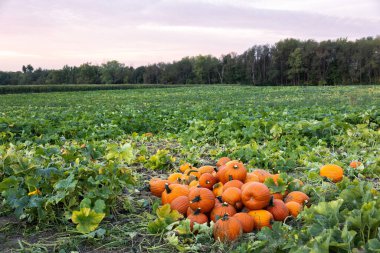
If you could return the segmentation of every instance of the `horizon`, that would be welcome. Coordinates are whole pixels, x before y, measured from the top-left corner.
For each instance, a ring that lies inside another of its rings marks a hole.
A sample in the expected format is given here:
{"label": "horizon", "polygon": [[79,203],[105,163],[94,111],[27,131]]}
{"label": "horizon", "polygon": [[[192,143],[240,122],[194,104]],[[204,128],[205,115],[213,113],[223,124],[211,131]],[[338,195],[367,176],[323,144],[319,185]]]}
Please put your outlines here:
{"label": "horizon", "polygon": [[212,55],[216,57],[233,52],[240,54],[254,45],[272,44],[287,38],[319,41],[345,38],[352,40],[380,35],[380,19],[377,12],[380,8],[380,3],[373,0],[357,1],[313,1],[290,0],[285,4],[282,0],[257,1],[239,0],[232,3],[225,0],[192,0],[176,1],[168,0],[154,1],[150,0],[136,1],[115,0],[111,3],[99,0],[89,0],[57,2],[25,0],[0,1],[0,27],[3,37],[0,43],[0,71],[20,71],[22,66],[30,64],[36,68],[49,69],[61,69],[64,65],[77,66],[87,62],[97,65],[113,60],[134,67],[162,62],[170,62],[177,61],[187,56]]}

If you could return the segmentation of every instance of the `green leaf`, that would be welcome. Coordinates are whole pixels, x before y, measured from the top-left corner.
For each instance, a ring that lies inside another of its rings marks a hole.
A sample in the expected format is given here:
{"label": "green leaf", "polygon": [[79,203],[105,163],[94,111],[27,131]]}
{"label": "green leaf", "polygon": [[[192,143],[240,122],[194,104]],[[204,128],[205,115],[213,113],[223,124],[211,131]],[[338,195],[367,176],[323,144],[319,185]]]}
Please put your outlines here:
{"label": "green leaf", "polygon": [[95,230],[98,226],[105,216],[105,214],[103,213],[97,213],[89,208],[82,208],[78,211],[74,211],[71,218],[73,222],[73,223],[78,224],[76,228],[81,233],[86,234],[91,232]]}
{"label": "green leaf", "polygon": [[158,233],[164,231],[167,227],[169,225],[175,222],[181,218],[183,218],[183,215],[181,214],[176,210],[171,210],[170,206],[171,205],[167,204],[156,210],[157,218],[155,221],[149,223],[148,226],[148,231],[152,233]]}

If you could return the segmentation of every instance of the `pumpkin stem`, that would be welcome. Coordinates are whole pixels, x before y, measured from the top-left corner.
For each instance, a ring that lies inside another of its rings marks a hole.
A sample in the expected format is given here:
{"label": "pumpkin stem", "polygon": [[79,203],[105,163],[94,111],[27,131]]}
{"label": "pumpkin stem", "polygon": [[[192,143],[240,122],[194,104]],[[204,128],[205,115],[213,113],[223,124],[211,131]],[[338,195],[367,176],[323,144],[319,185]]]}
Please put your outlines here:
{"label": "pumpkin stem", "polygon": [[188,175],[190,175],[190,173],[195,172],[197,172],[197,170],[189,170],[187,174]]}
{"label": "pumpkin stem", "polygon": [[191,203],[198,202],[201,200],[200,196],[199,195],[197,196],[192,200],[190,201]]}
{"label": "pumpkin stem", "polygon": [[170,194],[172,190],[169,188],[169,184],[167,183],[165,183],[165,189],[168,195],[169,194]]}
{"label": "pumpkin stem", "polygon": [[274,199],[273,195],[272,195],[269,202],[269,206],[272,206],[270,207],[274,206]]}
{"label": "pumpkin stem", "polygon": [[229,175],[229,181],[232,181],[233,180],[233,176],[231,175]]}
{"label": "pumpkin stem", "polygon": [[233,166],[234,169],[238,169],[240,167],[236,164],[234,165]]}
{"label": "pumpkin stem", "polygon": [[228,203],[227,202],[223,202],[222,205],[226,207],[227,205],[228,207]]}
{"label": "pumpkin stem", "polygon": [[216,167],[213,168],[215,172],[218,172],[218,168]]}
{"label": "pumpkin stem", "polygon": [[193,215],[197,215],[201,213],[201,208],[196,208],[198,209],[194,211]]}
{"label": "pumpkin stem", "polygon": [[220,187],[222,185],[219,183],[217,183],[213,185],[213,189]]}
{"label": "pumpkin stem", "polygon": [[221,219],[224,221],[228,220],[229,218],[229,216],[226,212]]}
{"label": "pumpkin stem", "polygon": [[217,200],[221,203],[223,203],[222,196],[217,196],[216,199],[219,199]]}
{"label": "pumpkin stem", "polygon": [[206,180],[206,184],[210,184],[210,181],[208,180]]}

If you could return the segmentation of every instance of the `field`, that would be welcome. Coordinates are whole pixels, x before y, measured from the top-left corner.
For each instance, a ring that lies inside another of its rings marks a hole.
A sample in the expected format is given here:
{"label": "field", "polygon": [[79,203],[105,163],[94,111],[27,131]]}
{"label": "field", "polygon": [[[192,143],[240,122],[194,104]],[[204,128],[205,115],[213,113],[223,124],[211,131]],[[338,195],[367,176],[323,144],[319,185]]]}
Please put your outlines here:
{"label": "field", "polygon": [[[380,200],[379,196],[380,154],[380,86],[291,87],[196,86],[170,88],[42,93],[0,95],[0,252],[7,252],[108,252],[113,250],[123,252],[223,252],[227,251],[244,252],[380,252]],[[296,218],[274,223],[272,228],[245,234],[236,243],[224,244],[214,241],[211,229],[204,225],[196,235],[188,231],[187,224],[168,212],[162,223],[155,213],[159,212],[160,199],[151,195],[147,186],[152,177],[166,177],[186,162],[195,166],[212,165],[222,156],[241,160],[250,171],[257,168],[299,179],[305,183],[301,190],[310,196],[310,205]],[[345,177],[340,183],[334,183],[318,175],[321,165],[333,163],[343,167]],[[349,167],[350,161],[361,161],[362,165],[355,169]]]}

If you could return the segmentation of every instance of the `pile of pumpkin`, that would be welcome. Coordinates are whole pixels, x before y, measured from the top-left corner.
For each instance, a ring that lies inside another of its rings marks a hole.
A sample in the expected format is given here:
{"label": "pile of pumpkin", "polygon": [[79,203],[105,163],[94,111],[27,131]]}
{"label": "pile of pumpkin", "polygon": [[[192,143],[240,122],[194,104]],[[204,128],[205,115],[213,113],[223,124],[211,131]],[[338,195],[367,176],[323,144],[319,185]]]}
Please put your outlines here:
{"label": "pile of pumpkin", "polygon": [[[259,230],[264,227],[271,227],[272,221],[283,221],[289,216],[297,216],[310,198],[301,191],[286,192],[285,194],[277,193],[271,194],[270,190],[263,182],[268,178],[272,178],[276,185],[279,174],[274,175],[262,169],[258,169],[248,172],[242,162],[223,157],[218,160],[216,166],[204,166],[196,168],[187,163],[180,166],[181,173],[172,173],[167,180],[155,178],[150,180],[150,190],[153,195],[161,198],[163,204],[170,204],[172,210],[176,210],[190,220],[190,226],[192,230],[194,223],[203,224],[212,220],[214,223],[213,232],[215,240],[228,241],[236,240],[243,233],[249,233],[255,229]],[[298,183],[303,184],[299,179]]]}

